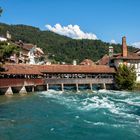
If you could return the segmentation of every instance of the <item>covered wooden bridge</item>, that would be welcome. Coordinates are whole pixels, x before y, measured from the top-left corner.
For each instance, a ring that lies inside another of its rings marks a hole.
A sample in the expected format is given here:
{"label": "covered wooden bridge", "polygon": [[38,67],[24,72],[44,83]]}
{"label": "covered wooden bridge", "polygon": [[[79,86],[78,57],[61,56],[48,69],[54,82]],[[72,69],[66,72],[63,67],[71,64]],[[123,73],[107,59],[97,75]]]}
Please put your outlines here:
{"label": "covered wooden bridge", "polygon": [[[21,93],[25,92],[38,90],[39,86],[41,90],[48,90],[51,85],[59,85],[63,91],[65,85],[75,85],[77,92],[78,90],[78,86],[81,85],[89,85],[89,86],[92,91],[92,86],[96,84],[102,85],[102,87],[106,88],[106,84],[111,86],[115,83],[114,82],[115,69],[108,66],[102,65],[94,65],[90,66],[84,65],[36,65],[16,64],[6,64],[8,65],[4,65],[5,71],[1,72],[0,73],[0,90],[1,94],[4,89],[6,89],[5,93],[7,93],[15,88],[18,89],[19,87],[19,92]],[[9,91],[6,90],[10,89],[9,90]]]}

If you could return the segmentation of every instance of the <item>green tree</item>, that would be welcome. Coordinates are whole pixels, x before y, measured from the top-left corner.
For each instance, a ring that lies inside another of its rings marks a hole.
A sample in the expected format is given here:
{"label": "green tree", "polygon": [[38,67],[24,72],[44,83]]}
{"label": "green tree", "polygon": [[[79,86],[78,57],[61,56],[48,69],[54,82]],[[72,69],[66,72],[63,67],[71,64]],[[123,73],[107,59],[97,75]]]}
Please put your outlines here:
{"label": "green tree", "polygon": [[1,62],[5,60],[7,58],[8,58],[13,54],[19,55],[20,48],[16,48],[18,47],[12,44],[8,44],[7,42],[1,42],[0,45],[0,60]]}
{"label": "green tree", "polygon": [[128,67],[125,65],[120,65],[117,70],[116,76],[115,77],[115,81],[119,89],[128,90],[133,90],[135,86],[136,78],[136,74],[134,66],[130,67]]}
{"label": "green tree", "polygon": [[3,11],[3,10],[0,6],[0,17],[1,15]]}

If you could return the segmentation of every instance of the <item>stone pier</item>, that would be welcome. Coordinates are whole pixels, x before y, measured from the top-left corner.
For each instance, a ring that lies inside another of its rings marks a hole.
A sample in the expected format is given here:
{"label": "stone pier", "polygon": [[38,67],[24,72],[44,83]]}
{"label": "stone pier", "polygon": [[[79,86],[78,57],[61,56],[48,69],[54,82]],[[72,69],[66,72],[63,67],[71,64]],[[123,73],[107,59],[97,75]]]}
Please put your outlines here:
{"label": "stone pier", "polygon": [[13,95],[13,92],[11,87],[8,87],[8,88],[5,93],[5,95]]}
{"label": "stone pier", "polygon": [[19,92],[19,94],[27,94],[27,91],[24,85]]}

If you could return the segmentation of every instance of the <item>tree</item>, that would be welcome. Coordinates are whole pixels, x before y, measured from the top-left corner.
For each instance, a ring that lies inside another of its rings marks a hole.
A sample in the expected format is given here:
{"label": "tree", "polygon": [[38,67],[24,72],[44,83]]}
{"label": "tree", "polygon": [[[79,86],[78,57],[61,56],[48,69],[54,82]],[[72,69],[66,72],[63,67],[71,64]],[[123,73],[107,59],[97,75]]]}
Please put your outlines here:
{"label": "tree", "polygon": [[6,59],[8,58],[13,54],[19,55],[20,48],[19,48],[16,46],[12,44],[8,44],[7,42],[1,42],[0,45],[0,62],[2,62]]}
{"label": "tree", "polygon": [[117,70],[116,76],[115,77],[115,81],[119,89],[128,90],[133,90],[135,86],[136,78],[136,74],[134,66],[128,67],[125,65],[120,65]]}
{"label": "tree", "polygon": [[0,6],[0,17],[1,15],[3,11],[3,10]]}

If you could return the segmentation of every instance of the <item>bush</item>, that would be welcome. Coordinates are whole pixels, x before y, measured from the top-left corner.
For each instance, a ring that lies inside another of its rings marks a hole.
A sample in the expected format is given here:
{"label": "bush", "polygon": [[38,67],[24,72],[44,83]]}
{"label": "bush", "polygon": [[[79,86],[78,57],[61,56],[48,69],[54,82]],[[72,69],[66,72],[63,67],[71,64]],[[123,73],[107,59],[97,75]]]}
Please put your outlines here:
{"label": "bush", "polygon": [[128,67],[125,65],[120,65],[118,68],[115,78],[115,81],[119,89],[128,90],[133,90],[135,86],[136,78],[136,74],[134,66],[130,67]]}

